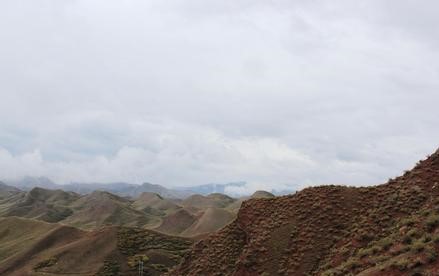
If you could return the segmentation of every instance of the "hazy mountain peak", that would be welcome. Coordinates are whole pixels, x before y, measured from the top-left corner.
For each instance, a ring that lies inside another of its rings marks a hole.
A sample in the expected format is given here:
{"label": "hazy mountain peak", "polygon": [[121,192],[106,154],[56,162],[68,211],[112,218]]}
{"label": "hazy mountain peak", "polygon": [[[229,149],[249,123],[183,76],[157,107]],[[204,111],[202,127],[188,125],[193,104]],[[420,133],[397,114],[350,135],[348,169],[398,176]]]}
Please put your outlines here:
{"label": "hazy mountain peak", "polygon": [[254,192],[251,196],[251,198],[271,198],[276,197],[273,194],[266,191],[259,190],[259,191]]}

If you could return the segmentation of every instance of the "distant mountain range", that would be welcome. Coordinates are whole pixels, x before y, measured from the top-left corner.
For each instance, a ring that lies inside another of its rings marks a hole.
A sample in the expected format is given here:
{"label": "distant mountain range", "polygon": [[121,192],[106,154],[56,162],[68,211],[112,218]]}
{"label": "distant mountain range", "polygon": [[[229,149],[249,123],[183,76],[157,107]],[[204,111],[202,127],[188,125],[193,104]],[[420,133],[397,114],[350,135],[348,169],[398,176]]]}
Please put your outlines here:
{"label": "distant mountain range", "polygon": [[140,185],[121,182],[107,183],[73,183],[62,185],[54,183],[53,181],[46,177],[26,177],[19,180],[11,181],[5,181],[6,184],[10,186],[16,187],[22,190],[27,191],[37,187],[48,189],[57,189],[74,192],[80,194],[89,194],[96,190],[109,192],[120,196],[137,197],[146,192],[155,193],[166,198],[186,198],[195,193],[195,192],[183,189],[175,190],[166,188],[160,185],[148,183],[144,183]]}
{"label": "distant mountain range", "polygon": [[3,182],[7,184],[8,185],[16,187],[22,190],[30,190],[35,187],[39,187],[49,189],[57,189],[62,185],[59,185],[53,182],[53,181],[46,177],[33,177],[27,176],[17,180],[4,180]]}
{"label": "distant mountain range", "polygon": [[0,182],[0,199],[8,197],[16,193],[20,192],[20,190],[18,188],[11,186],[4,184],[6,183]]}
{"label": "distant mountain range", "polygon": [[[35,187],[39,187],[47,189],[61,189],[61,190],[74,192],[80,194],[89,194],[96,190],[105,191],[121,196],[126,196],[135,198],[145,192],[158,194],[165,198],[178,198],[183,199],[195,194],[208,195],[214,193],[219,193],[226,194],[233,197],[250,196],[251,192],[247,194],[240,194],[231,192],[228,188],[241,188],[246,186],[247,182],[232,182],[224,184],[211,183],[202,185],[182,187],[178,187],[171,189],[165,187],[157,184],[145,183],[140,185],[122,182],[104,183],[82,183],[76,182],[63,185],[58,184],[46,177],[25,177],[19,180],[9,181],[4,181],[4,183],[10,186],[16,187],[22,190],[27,191]],[[281,191],[273,189],[268,191],[275,195],[285,195],[293,192],[293,190],[285,190]]]}
{"label": "distant mountain range", "polygon": [[176,188],[176,189],[181,190],[189,190],[194,192],[198,194],[205,195],[216,193],[228,194],[227,191],[227,187],[244,187],[246,184],[246,182],[230,182],[232,183],[220,184],[213,183],[195,186],[185,187]]}
{"label": "distant mountain range", "polygon": [[[214,193],[219,193],[226,194],[233,197],[250,196],[251,192],[245,194],[233,192],[233,188],[244,188],[248,184],[244,181],[238,182],[232,182],[224,184],[214,183],[207,184],[195,186],[193,186],[174,188],[178,190],[183,190],[192,191],[198,194],[207,195]],[[280,195],[284,195],[292,193],[296,190],[293,189],[283,190],[272,189],[267,191],[271,193],[278,196]],[[228,189],[232,188],[231,190]]]}

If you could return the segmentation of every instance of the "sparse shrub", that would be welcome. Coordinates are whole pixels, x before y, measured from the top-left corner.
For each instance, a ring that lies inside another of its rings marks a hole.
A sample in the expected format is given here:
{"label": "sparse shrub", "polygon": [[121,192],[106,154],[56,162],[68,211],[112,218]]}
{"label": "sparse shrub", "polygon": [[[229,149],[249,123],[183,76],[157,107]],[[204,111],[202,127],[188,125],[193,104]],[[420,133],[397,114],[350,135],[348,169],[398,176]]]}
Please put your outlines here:
{"label": "sparse shrub", "polygon": [[322,276],[340,276],[345,274],[339,270],[335,269],[330,269],[332,270],[328,270],[322,273]]}
{"label": "sparse shrub", "polygon": [[376,254],[382,250],[382,248],[380,246],[376,245],[373,246],[369,249],[372,254]]}
{"label": "sparse shrub", "polygon": [[401,226],[412,226],[414,225],[416,221],[413,218],[409,217],[410,218],[405,218],[401,220],[400,225]]}
{"label": "sparse shrub", "polygon": [[407,232],[407,236],[411,237],[412,238],[418,237],[419,235],[419,233],[417,229],[413,229]]}
{"label": "sparse shrub", "polygon": [[421,240],[423,243],[427,243],[431,241],[432,239],[431,235],[428,234],[424,235],[421,239]]}
{"label": "sparse shrub", "polygon": [[346,271],[350,271],[354,270],[360,266],[360,262],[355,258],[351,258],[342,265],[342,269]]}
{"label": "sparse shrub", "polygon": [[386,255],[380,255],[376,256],[374,259],[373,257],[373,262],[371,263],[377,264],[382,263],[388,260],[390,257]]}
{"label": "sparse shrub", "polygon": [[406,252],[410,251],[411,247],[410,249],[410,245],[406,245],[401,248],[401,252]]}
{"label": "sparse shrub", "polygon": [[97,274],[97,276],[119,276],[120,269],[120,265],[115,261],[109,260],[105,260],[103,265]]}
{"label": "sparse shrub", "polygon": [[425,224],[426,228],[428,231],[432,231],[435,227],[439,225],[439,215],[435,214],[431,214],[426,220]]}
{"label": "sparse shrub", "polygon": [[417,253],[421,252],[425,249],[425,245],[421,240],[417,240],[416,242],[411,245],[411,249],[412,251]]}
{"label": "sparse shrub", "polygon": [[145,263],[149,260],[149,257],[145,255],[139,254],[136,255],[128,257],[127,263],[131,268],[136,267],[139,263],[141,261]]}
{"label": "sparse shrub", "polygon": [[35,264],[34,270],[37,270],[45,268],[50,267],[56,264],[58,260],[54,257],[47,259],[42,261],[36,265]]}
{"label": "sparse shrub", "polygon": [[382,239],[377,242],[377,245],[381,247],[382,249],[387,250],[393,245],[393,240],[389,237],[387,237]]}
{"label": "sparse shrub", "polygon": [[370,254],[370,250],[369,249],[361,248],[360,248],[357,254],[360,258],[363,258],[369,255]]}
{"label": "sparse shrub", "polygon": [[436,261],[437,257],[437,253],[433,245],[429,244],[431,245],[426,246],[425,251],[425,256],[427,260],[428,263],[432,263],[432,262]]}
{"label": "sparse shrub", "polygon": [[408,269],[409,263],[408,259],[404,258],[401,258],[392,263],[392,267],[397,269],[401,271],[404,271]]}
{"label": "sparse shrub", "polygon": [[431,210],[424,210],[423,212],[422,210],[422,214],[421,212],[422,216],[428,217],[426,216],[429,216],[431,212],[429,211]]}
{"label": "sparse shrub", "polygon": [[411,261],[413,262],[409,263],[409,264],[408,268],[411,269],[418,267],[424,264],[421,258],[417,258],[413,260]]}
{"label": "sparse shrub", "polygon": [[402,238],[402,242],[405,244],[411,244],[412,242],[412,238],[408,235],[404,235]]}
{"label": "sparse shrub", "polygon": [[162,272],[167,272],[168,270],[168,268],[162,264],[150,264],[152,265],[148,265],[155,270]]}
{"label": "sparse shrub", "polygon": [[361,232],[359,236],[359,240],[362,241],[369,241],[374,237],[369,233],[365,232]]}
{"label": "sparse shrub", "polygon": [[342,246],[344,247],[340,248],[340,254],[345,256],[349,254],[350,252],[350,250],[348,246]]}

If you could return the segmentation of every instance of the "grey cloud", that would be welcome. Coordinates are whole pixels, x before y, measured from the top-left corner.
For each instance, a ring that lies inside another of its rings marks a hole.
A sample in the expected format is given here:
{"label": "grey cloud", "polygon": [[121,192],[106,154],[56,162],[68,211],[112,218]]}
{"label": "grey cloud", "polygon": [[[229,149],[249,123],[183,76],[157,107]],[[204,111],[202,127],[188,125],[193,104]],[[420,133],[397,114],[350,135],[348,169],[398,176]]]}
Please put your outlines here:
{"label": "grey cloud", "polygon": [[411,1],[218,1],[214,0],[132,1],[27,1],[0,2],[0,147],[4,178],[26,175],[46,175],[60,181],[151,181],[172,186],[246,180],[254,187],[290,185],[298,186],[327,183],[377,183],[397,174],[436,148],[439,139],[437,104],[439,97],[437,16],[433,13],[437,4],[433,1],[418,3]]}

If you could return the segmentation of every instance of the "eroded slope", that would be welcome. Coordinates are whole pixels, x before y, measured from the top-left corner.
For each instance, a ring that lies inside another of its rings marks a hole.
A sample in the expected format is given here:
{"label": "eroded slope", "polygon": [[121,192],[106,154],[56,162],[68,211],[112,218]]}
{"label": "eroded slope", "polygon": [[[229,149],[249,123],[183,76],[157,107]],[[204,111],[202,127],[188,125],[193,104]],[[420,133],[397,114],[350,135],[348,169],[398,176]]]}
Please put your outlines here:
{"label": "eroded slope", "polygon": [[[439,218],[436,210],[439,206],[437,199],[439,195],[439,154],[437,152],[402,176],[383,185],[373,187],[361,188],[338,186],[327,186],[308,188],[293,195],[266,199],[252,199],[243,203],[236,220],[225,228],[206,239],[197,243],[179,267],[171,275],[357,275],[401,275],[418,270],[425,273],[435,273],[438,263],[436,257],[438,250],[435,240]],[[405,235],[412,235],[412,240],[404,245]],[[410,228],[403,221],[411,219],[415,221]],[[396,264],[404,259],[408,265]],[[426,215],[425,219],[420,218],[419,211]],[[413,229],[418,232],[414,234],[407,234]],[[391,246],[382,240],[391,240]]]}

